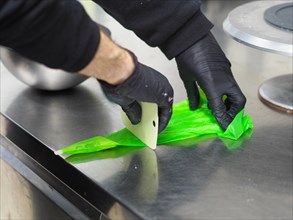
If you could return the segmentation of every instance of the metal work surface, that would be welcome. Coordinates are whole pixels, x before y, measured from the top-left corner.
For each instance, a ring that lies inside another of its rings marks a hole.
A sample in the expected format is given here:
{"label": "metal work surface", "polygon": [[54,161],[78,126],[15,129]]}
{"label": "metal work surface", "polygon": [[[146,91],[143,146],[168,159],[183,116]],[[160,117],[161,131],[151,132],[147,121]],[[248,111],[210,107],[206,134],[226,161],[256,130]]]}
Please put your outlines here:
{"label": "metal work surface", "polygon": [[240,42],[256,48],[281,54],[283,55],[292,56],[293,52],[292,40],[292,32],[284,29],[278,28],[266,22],[264,18],[264,12],[273,6],[285,3],[292,3],[292,1],[268,0],[264,1],[256,1],[241,5],[230,12],[227,18],[224,23],[224,27],[225,31],[235,39]]}
{"label": "metal work surface", "polygon": [[[89,79],[74,89],[57,92],[38,91],[31,89],[16,79],[1,65],[1,113],[11,122],[18,126],[39,143],[41,147],[27,145],[28,152],[35,152],[34,158],[38,160],[38,154],[43,155],[38,161],[54,175],[55,170],[78,177],[83,175],[79,182],[63,180],[61,175],[57,176],[75,191],[75,185],[79,185],[77,194],[89,203],[111,218],[121,218],[130,219],[124,213],[128,210],[135,216],[146,219],[292,219],[292,139],[293,128],[292,115],[280,113],[269,108],[260,102],[257,96],[258,85],[281,72],[286,73],[292,72],[292,62],[288,57],[262,52],[242,45],[225,35],[222,29],[222,22],[230,10],[248,1],[208,1],[203,4],[203,11],[215,25],[213,32],[232,63],[234,75],[247,98],[246,113],[252,116],[255,127],[252,136],[233,151],[227,149],[224,143],[219,138],[187,147],[158,146],[155,151],[146,148],[115,158],[104,158],[96,154],[71,165],[57,156],[53,156],[52,152],[72,143],[98,135],[106,135],[123,128],[119,107],[112,104],[106,99],[95,79]],[[175,91],[175,103],[186,98],[185,91],[177,72],[175,61],[168,61],[158,49],[150,48],[141,41],[132,33],[123,28],[92,2],[82,1],[94,20],[99,21],[110,29],[114,40],[136,53],[140,61],[153,67],[167,76]],[[17,133],[3,122],[1,133],[12,140],[20,137]],[[105,193],[94,203],[90,195],[102,190]],[[51,159],[46,159],[42,148],[47,151]],[[59,161],[54,169],[54,159]],[[116,206],[123,206],[118,213]]]}

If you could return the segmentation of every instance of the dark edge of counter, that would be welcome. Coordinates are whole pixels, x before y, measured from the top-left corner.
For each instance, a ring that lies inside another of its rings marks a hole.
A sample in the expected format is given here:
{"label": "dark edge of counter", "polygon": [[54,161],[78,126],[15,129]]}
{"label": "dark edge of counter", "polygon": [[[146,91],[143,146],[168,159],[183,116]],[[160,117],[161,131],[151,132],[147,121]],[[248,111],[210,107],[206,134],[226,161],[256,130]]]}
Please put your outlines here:
{"label": "dark edge of counter", "polygon": [[110,194],[100,187],[93,181],[77,169],[69,164],[61,157],[54,154],[55,153],[10,119],[1,113],[0,115],[1,127],[1,135],[13,143],[13,145],[10,145],[8,151],[35,173],[51,187],[59,193],[83,213],[91,219],[99,219],[101,214],[107,215],[108,212],[114,204],[119,204],[125,212],[133,216],[133,219],[141,219],[137,215]]}

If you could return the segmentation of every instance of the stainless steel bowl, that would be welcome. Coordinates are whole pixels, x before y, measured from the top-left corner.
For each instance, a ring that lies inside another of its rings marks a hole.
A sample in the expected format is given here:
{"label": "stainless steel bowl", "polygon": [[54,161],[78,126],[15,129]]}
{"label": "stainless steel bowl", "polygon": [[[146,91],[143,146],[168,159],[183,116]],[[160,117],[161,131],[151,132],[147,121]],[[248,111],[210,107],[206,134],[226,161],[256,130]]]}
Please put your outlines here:
{"label": "stainless steel bowl", "polygon": [[10,49],[1,46],[0,51],[0,57],[2,62],[7,69],[18,79],[29,86],[37,89],[54,91],[58,90],[62,90],[66,89],[71,88],[81,83],[88,78],[78,73],[71,73],[63,71],[64,70],[53,69],[41,64],[26,58],[22,56]]}

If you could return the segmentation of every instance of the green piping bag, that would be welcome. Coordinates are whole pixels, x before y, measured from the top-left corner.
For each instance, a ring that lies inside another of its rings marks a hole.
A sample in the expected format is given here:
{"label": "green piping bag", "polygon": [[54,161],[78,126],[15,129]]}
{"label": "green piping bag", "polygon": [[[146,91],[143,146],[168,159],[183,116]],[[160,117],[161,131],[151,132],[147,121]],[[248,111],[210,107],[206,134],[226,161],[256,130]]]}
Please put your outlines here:
{"label": "green piping bag", "polygon": [[[240,111],[225,131],[222,130],[208,107],[206,98],[202,91],[200,93],[201,99],[200,106],[197,110],[191,111],[189,108],[187,100],[178,103],[173,106],[173,114],[166,129],[159,134],[158,139],[158,145],[172,145],[175,143],[189,139],[196,139],[201,140],[206,139],[203,137],[219,137],[225,143],[229,143],[230,146],[233,146],[233,141],[237,141],[245,132],[253,128],[252,119],[249,115],[244,116],[244,109]],[[89,139],[78,142],[55,152],[57,154],[76,154],[102,151],[118,147],[131,147],[129,148],[138,147],[145,147],[145,144],[135,137],[131,132],[124,128],[105,137],[101,136],[97,136]]]}

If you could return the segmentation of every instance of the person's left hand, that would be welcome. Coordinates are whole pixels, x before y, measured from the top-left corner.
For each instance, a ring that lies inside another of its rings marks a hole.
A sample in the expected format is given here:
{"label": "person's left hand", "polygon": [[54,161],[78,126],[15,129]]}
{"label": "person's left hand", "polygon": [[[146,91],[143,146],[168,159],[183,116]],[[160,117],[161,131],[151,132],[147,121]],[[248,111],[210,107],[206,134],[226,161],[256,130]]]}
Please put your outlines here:
{"label": "person's left hand", "polygon": [[[208,104],[221,127],[225,130],[237,114],[244,106],[246,102],[246,99],[234,78],[230,68],[231,67],[230,63],[211,33],[209,34],[176,57],[177,64],[181,79],[182,79],[186,89],[189,101],[190,109],[193,110],[197,108],[199,103],[199,94],[196,81],[206,94],[208,100]],[[224,102],[223,99],[224,95],[228,96]]]}

